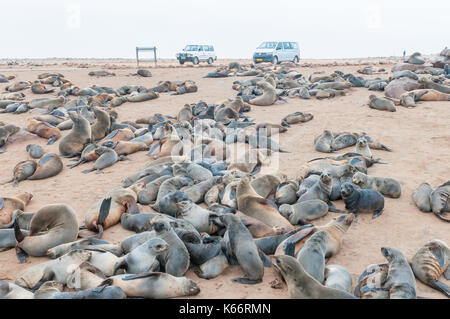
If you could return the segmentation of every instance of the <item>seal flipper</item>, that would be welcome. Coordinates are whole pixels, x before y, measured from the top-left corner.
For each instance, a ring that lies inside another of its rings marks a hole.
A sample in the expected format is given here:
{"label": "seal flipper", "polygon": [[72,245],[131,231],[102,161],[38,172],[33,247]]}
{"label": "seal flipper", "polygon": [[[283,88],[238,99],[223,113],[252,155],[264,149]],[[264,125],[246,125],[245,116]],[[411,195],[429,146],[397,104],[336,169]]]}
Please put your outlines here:
{"label": "seal flipper", "polygon": [[104,222],[109,214],[111,203],[112,198],[110,197],[103,199],[99,211],[99,213],[97,221],[97,225],[103,225]]}
{"label": "seal flipper", "polygon": [[445,279],[448,280],[450,280],[450,266],[448,266],[446,270],[443,274]]}
{"label": "seal flipper", "polygon": [[22,232],[19,226],[18,220],[15,220],[14,225],[14,230],[15,238],[18,243],[22,242],[24,240],[25,236]]}
{"label": "seal flipper", "polygon": [[258,173],[261,169],[261,165],[257,165],[254,169],[250,174],[252,176]]}
{"label": "seal flipper", "polygon": [[159,140],[158,142],[157,142],[152,146],[147,154],[149,157],[159,146],[160,148],[161,144]]}
{"label": "seal flipper", "polygon": [[82,158],[77,161],[76,162],[76,163],[69,165],[66,166],[69,167],[71,169],[77,166],[86,162],[88,161],[84,158]]}
{"label": "seal flipper", "polygon": [[272,265],[271,261],[270,260],[266,254],[260,249],[258,247],[258,252],[262,262],[263,262],[264,267],[271,267]]}
{"label": "seal flipper", "polygon": [[155,276],[159,276],[162,274],[159,272],[146,272],[148,273],[135,274],[122,277],[122,280],[132,280],[137,279],[150,277]]}
{"label": "seal flipper", "polygon": [[291,256],[295,258],[295,243],[294,243],[291,241],[287,241],[284,246],[284,251],[285,255]]}
{"label": "seal flipper", "polygon": [[133,198],[132,200],[128,201],[127,208],[127,212],[132,215],[135,214],[139,214],[140,212],[136,202]]}
{"label": "seal flipper", "polygon": [[83,174],[87,174],[96,170],[97,169],[92,168],[91,169],[85,170],[82,171]]}
{"label": "seal flipper", "polygon": [[56,141],[57,137],[54,135],[52,135],[49,139],[47,143],[47,145],[51,145]]}
{"label": "seal flipper", "polygon": [[17,246],[16,247],[16,255],[20,263],[23,263],[27,261],[28,259],[28,254],[21,248]]}
{"label": "seal flipper", "polygon": [[376,213],[373,214],[372,219],[374,219],[378,217],[383,213],[383,209],[382,209]]}
{"label": "seal flipper", "polygon": [[243,284],[257,284],[263,281],[262,280],[262,279],[257,280],[253,280],[246,278],[235,278],[231,280],[234,282],[235,282]]}
{"label": "seal flipper", "polygon": [[281,124],[281,126],[288,127],[286,128],[291,128],[291,126],[287,123],[283,121]]}
{"label": "seal flipper", "polygon": [[437,280],[431,283],[430,284],[431,287],[441,292],[448,297],[450,297],[450,287],[444,283]]}
{"label": "seal flipper", "polygon": [[339,213],[346,213],[346,211],[340,210],[335,207],[334,204],[332,204],[329,200],[328,205],[329,206],[328,209],[330,212]]}
{"label": "seal flipper", "polygon": [[38,290],[44,283],[51,280],[55,277],[55,273],[52,271],[48,272],[45,272],[41,279],[39,281],[35,286],[31,288],[31,291],[34,292]]}
{"label": "seal flipper", "polygon": [[0,153],[4,153],[7,152],[6,148],[7,147],[3,146],[1,147],[0,148]]}

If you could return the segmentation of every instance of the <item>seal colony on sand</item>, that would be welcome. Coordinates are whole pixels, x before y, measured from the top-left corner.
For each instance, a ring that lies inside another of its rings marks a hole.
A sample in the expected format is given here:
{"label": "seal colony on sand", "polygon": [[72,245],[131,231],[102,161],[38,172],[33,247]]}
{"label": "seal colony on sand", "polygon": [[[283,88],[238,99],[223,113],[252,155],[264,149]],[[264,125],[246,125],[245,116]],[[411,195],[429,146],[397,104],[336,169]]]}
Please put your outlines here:
{"label": "seal colony on sand", "polygon": [[[345,264],[350,255],[365,255],[358,237],[365,231],[367,252],[375,240],[368,230],[383,226],[388,232],[396,221],[396,198],[408,198],[409,189],[403,180],[406,169],[393,173],[400,156],[402,165],[413,165],[396,137],[380,135],[396,146],[394,151],[373,138],[372,134],[380,134],[379,126],[390,128],[403,112],[418,112],[446,100],[448,85],[444,71],[420,62],[427,59],[416,54],[391,75],[378,67],[362,67],[354,74],[334,70],[303,76],[294,65],[248,65],[233,63],[200,81],[161,81],[148,88],[144,86],[152,74],[146,70],[138,70],[139,84],[108,88],[100,78],[90,78],[96,83],[78,87],[62,74],[49,73],[7,84],[9,91],[0,102],[3,116],[27,122],[29,131],[58,144],[41,147],[43,140],[27,141],[34,136],[12,127],[5,144],[25,143],[21,149],[23,156],[9,167],[14,168],[12,182],[48,178],[19,184],[35,190],[31,209],[47,195],[41,188],[57,189],[58,196],[78,210],[78,216],[64,204],[59,204],[58,214],[46,215],[48,204],[33,214],[25,204],[32,198],[19,192],[1,194],[0,252],[16,247],[16,255],[23,261],[29,254],[32,264],[12,282],[0,282],[0,295],[9,298],[165,298],[191,296],[210,291],[211,283],[196,277],[219,283],[224,297],[232,284],[231,278],[246,291],[272,289],[264,282],[275,273],[264,267],[271,266],[284,277],[287,287],[282,282],[270,284],[295,298],[352,298],[352,274],[358,273],[354,263]],[[440,276],[449,276],[446,237],[425,243],[412,239],[407,248],[399,242],[396,248],[381,248],[388,263],[367,267],[357,284],[356,298],[417,298],[416,278],[448,297],[448,288]],[[360,111],[371,118],[371,132],[353,132],[365,124],[354,109],[357,122],[349,124],[345,106],[335,114],[336,120],[326,123],[321,109],[364,93],[372,108],[393,110],[396,106],[418,106],[414,109],[397,108],[395,113],[377,112],[368,108]],[[448,208],[448,186],[440,180],[436,189],[423,184],[413,197],[420,209],[432,212],[445,221]],[[235,80],[212,78],[238,76],[232,87],[238,95],[212,104],[199,100],[190,104],[177,95],[196,92],[194,100],[207,88],[208,100],[217,97],[215,90],[208,90],[211,82]],[[75,175],[84,183],[86,191],[82,198],[64,198],[65,187],[76,193]],[[252,105],[268,106],[266,116],[279,116],[279,121],[260,122],[263,110]],[[346,152],[319,158],[311,152],[337,152],[346,148]],[[286,151],[309,154],[299,162]],[[409,264],[404,255],[412,247],[417,252]],[[439,133],[430,138],[430,145],[435,139],[445,142],[446,136]],[[28,92],[49,96],[30,101]],[[235,158],[233,151],[242,146],[244,158]],[[426,165],[435,169],[444,158],[438,155],[439,161],[431,161]],[[378,151],[395,152],[385,153],[389,161],[378,159]],[[360,214],[366,212],[380,217],[373,221]],[[80,174],[104,169],[106,175]],[[133,162],[115,164],[129,154]],[[112,186],[118,175],[122,178],[122,186]],[[74,167],[88,162],[91,168],[83,170]],[[321,104],[312,114],[307,112],[316,102]],[[102,71],[90,74],[100,77],[112,75]],[[122,229],[136,233],[124,239]],[[378,278],[379,287],[370,286],[373,278]],[[152,72],[156,79],[162,74],[155,68]],[[150,151],[145,160],[138,151]],[[388,170],[395,179],[378,172]],[[409,136],[409,130],[403,127],[402,136]],[[280,157],[281,167],[272,167]],[[367,90],[375,91],[369,100]],[[5,184],[6,191],[17,190]],[[73,170],[62,170],[68,163]],[[65,157],[77,157],[73,163]]]}

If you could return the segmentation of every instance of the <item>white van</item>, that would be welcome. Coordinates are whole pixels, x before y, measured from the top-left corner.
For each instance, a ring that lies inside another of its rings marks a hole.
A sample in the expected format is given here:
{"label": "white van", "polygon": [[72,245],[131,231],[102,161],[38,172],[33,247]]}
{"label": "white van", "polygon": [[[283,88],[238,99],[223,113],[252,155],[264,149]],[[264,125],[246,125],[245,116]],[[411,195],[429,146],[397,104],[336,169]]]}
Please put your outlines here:
{"label": "white van", "polygon": [[187,45],[183,50],[183,52],[176,54],[176,58],[179,60],[180,64],[185,64],[183,63],[187,61],[191,62],[195,65],[199,64],[199,62],[206,62],[211,65],[217,58],[214,49],[213,45]]}
{"label": "white van", "polygon": [[291,61],[297,64],[300,58],[300,54],[298,42],[262,42],[256,49],[253,55],[253,59],[254,63],[267,62],[271,62],[275,64],[286,61]]}

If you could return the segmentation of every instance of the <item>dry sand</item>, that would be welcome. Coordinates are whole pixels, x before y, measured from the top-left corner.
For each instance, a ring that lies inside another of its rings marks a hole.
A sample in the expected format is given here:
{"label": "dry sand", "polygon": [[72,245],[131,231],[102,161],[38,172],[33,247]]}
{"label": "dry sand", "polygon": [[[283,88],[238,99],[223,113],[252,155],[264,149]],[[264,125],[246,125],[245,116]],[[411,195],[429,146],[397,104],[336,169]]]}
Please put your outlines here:
{"label": "dry sand", "polygon": [[[380,157],[388,165],[375,165],[369,169],[369,175],[391,177],[400,181],[403,195],[398,199],[386,198],[384,214],[376,219],[362,215],[346,234],[340,252],[328,262],[341,265],[350,271],[355,285],[357,278],[369,264],[386,262],[379,249],[384,246],[399,248],[409,259],[426,241],[437,238],[450,243],[449,225],[433,215],[420,212],[413,203],[412,192],[421,183],[425,181],[435,187],[450,179],[450,115],[448,102],[420,102],[416,108],[408,109],[399,106],[396,113],[373,110],[366,105],[369,95],[373,93],[364,88],[352,88],[347,95],[328,100],[316,100],[288,99],[288,104],[278,104],[268,107],[253,107],[247,115],[259,122],[263,121],[277,123],[287,114],[297,111],[311,112],[314,116],[313,120],[305,124],[295,125],[280,137],[281,146],[289,152],[280,154],[280,170],[292,178],[296,176],[300,166],[310,159],[325,155],[314,150],[313,139],[324,130],[364,132],[392,148],[394,152],[373,151],[375,157]],[[115,65],[115,77],[98,78],[87,76],[88,72],[106,65],[92,62],[95,67],[78,68],[76,63],[71,66],[56,62],[50,66],[20,64],[12,67],[0,66],[0,73],[17,76],[15,80],[34,81],[41,72],[53,70],[61,72],[76,85],[83,88],[94,84],[116,88],[126,84],[153,87],[161,80],[195,80],[200,88],[196,93],[174,96],[163,92],[158,99],[140,103],[127,103],[115,109],[119,112],[119,121],[132,120],[158,112],[175,116],[184,103],[193,103],[201,100],[211,103],[234,97],[236,93],[231,87],[233,81],[246,79],[233,77],[221,79],[202,78],[213,69],[201,66],[197,67],[167,68],[175,63],[167,63],[162,67],[151,69],[153,78],[142,78],[128,75],[136,70],[132,62],[122,64],[111,61],[107,66]],[[39,181],[22,181],[17,189],[9,185],[0,186],[0,197],[13,196],[20,191],[31,192],[34,196],[26,210],[33,213],[46,204],[66,202],[76,210],[81,224],[86,210],[112,188],[121,187],[121,181],[127,176],[140,170],[150,159],[143,151],[129,156],[133,161],[120,162],[105,170],[103,175],[80,173],[93,164],[85,164],[72,169],[65,168],[57,177]],[[256,285],[240,285],[230,280],[243,274],[240,268],[236,266],[224,271],[223,275],[211,280],[200,279],[191,271],[186,275],[198,283],[202,291],[195,298],[288,298],[287,288],[271,289],[270,282],[276,277],[272,268],[266,268],[263,282]],[[58,142],[51,146],[46,145],[46,140],[37,137],[31,141],[17,142],[7,145],[8,152],[0,155],[0,181],[11,178],[13,167],[20,161],[28,158],[24,147],[31,142],[42,145],[46,151],[58,153]],[[30,257],[27,263],[19,264],[14,249],[0,253],[0,279],[13,281],[20,271],[48,259]],[[339,66],[319,66],[328,61],[307,61],[317,66],[297,68],[305,77],[316,71],[324,71],[327,75],[337,69],[346,72],[355,72],[360,66],[348,66],[356,61],[339,61]],[[117,225],[105,231],[104,239],[116,244],[133,233]],[[32,114],[27,113],[22,115],[0,114],[0,120],[23,127]],[[444,298],[442,294],[417,281],[418,295],[433,298]],[[335,215],[331,213],[313,223],[319,225],[326,223]],[[29,90],[24,91],[28,99],[43,97],[35,95]],[[335,205],[341,209],[345,208],[342,200]],[[152,210],[147,206],[140,206],[143,212]],[[390,70],[392,63],[380,66]],[[67,159],[62,159],[65,165],[72,163]],[[9,84],[0,84],[1,91]],[[382,91],[375,95],[383,96]],[[364,77],[373,78],[378,75]]]}

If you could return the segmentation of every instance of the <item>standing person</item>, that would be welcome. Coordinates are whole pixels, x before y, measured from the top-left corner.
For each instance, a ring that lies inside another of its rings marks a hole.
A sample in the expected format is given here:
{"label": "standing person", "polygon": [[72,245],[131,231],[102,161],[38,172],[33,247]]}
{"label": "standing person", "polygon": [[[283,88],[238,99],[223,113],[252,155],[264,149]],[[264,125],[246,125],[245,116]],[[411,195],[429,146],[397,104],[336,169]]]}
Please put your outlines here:
{"label": "standing person", "polygon": [[405,59],[406,53],[405,49],[403,52],[403,59]]}

